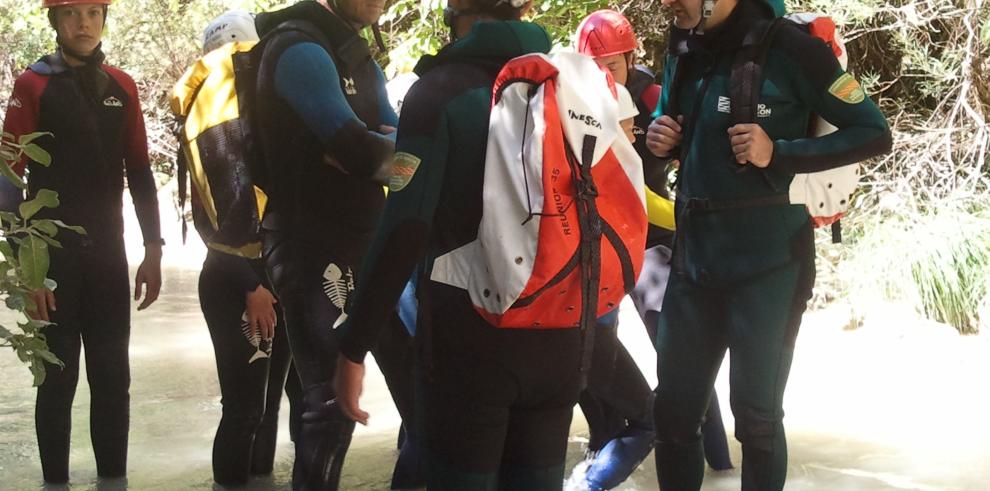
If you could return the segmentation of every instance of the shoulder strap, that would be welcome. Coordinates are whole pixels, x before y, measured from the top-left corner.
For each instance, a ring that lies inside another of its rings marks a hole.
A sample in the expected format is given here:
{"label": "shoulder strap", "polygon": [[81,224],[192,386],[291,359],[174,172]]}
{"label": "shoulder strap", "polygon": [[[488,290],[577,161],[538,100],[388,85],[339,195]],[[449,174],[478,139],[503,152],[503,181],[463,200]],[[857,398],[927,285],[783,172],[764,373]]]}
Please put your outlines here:
{"label": "shoulder strap", "polygon": [[743,45],[735,56],[731,70],[729,85],[730,108],[733,124],[751,123],[756,121],[757,111],[763,77],[763,69],[769,48],[776,32],[783,23],[782,19],[778,18],[771,21],[765,21],[757,23],[744,38]]}

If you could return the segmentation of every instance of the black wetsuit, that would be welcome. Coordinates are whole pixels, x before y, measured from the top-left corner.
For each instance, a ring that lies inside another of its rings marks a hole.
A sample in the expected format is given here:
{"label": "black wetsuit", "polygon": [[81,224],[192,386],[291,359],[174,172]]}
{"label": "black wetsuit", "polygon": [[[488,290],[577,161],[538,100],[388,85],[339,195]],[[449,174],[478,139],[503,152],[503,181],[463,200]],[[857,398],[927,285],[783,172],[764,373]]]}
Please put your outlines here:
{"label": "black wetsuit", "polygon": [[[294,364],[302,383],[304,412],[296,446],[293,486],[298,489],[335,489],[337,484],[354,425],[333,404],[332,382],[337,354],[335,324],[347,306],[349,293],[384,203],[383,186],[370,178],[391,158],[393,142],[377,132],[381,125],[396,126],[397,119],[385,96],[384,75],[372,59],[367,44],[350,25],[316,2],[304,1],[277,12],[259,15],[256,22],[261,37],[290,21],[305,28],[290,30],[265,38],[258,93],[260,133],[266,152],[267,180],[262,184],[270,198],[263,219],[265,264],[285,317]],[[327,155],[335,161],[335,166],[325,160]]]}
{"label": "black wetsuit", "polygon": [[[78,379],[80,347],[85,346],[88,379],[91,391],[90,429],[99,476],[107,477],[125,476],[129,420],[129,382],[128,346],[130,330],[130,291],[123,237],[122,195],[125,173],[146,244],[161,242],[156,189],[148,159],[145,129],[136,87],[132,79],[120,70],[98,63],[102,56],[81,67],[70,68],[58,53],[44,57],[17,78],[4,124],[4,131],[19,136],[38,131],[54,134],[34,140],[53,157],[49,168],[29,162],[28,197],[34,197],[40,189],[50,189],[59,193],[60,207],[41,211],[35,217],[61,220],[87,229],[85,237],[64,230],[57,236],[63,247],[50,249],[51,265],[49,276],[59,284],[54,293],[58,310],[50,312],[54,325],[44,330],[51,351],[66,365],[63,369],[48,364],[46,381],[38,388],[36,419],[39,449],[45,480],[52,483],[67,482],[72,403]],[[15,204],[22,199],[18,190],[5,187],[4,203]],[[23,175],[26,162],[20,162],[14,170]]]}
{"label": "black wetsuit", "polygon": [[[270,342],[260,339],[259,334],[248,328],[245,318],[246,294],[261,285],[270,290],[261,260],[252,261],[210,249],[204,262],[199,281],[200,303],[213,343],[221,392],[222,415],[214,442],[213,453],[214,480],[221,485],[243,485],[250,475],[272,472],[277,430],[277,417],[290,361],[284,324],[279,311],[275,338]],[[293,412],[300,411],[299,393],[289,392]],[[269,423],[262,428],[262,421]]]}

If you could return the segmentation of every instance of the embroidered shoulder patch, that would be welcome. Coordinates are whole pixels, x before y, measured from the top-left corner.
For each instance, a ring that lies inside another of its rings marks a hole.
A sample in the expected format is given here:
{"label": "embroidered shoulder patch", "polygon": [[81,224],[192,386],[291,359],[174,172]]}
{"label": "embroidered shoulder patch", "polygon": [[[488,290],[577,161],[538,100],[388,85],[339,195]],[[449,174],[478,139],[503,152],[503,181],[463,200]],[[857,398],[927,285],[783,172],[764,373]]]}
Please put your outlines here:
{"label": "embroidered shoulder patch", "polygon": [[390,192],[396,192],[400,191],[406,187],[412,179],[421,162],[421,159],[411,154],[403,152],[397,152],[394,156],[388,184]]}
{"label": "embroidered shoulder patch", "polygon": [[836,97],[844,102],[851,104],[857,104],[865,100],[866,94],[856,79],[846,72],[834,82],[829,88],[829,92]]}

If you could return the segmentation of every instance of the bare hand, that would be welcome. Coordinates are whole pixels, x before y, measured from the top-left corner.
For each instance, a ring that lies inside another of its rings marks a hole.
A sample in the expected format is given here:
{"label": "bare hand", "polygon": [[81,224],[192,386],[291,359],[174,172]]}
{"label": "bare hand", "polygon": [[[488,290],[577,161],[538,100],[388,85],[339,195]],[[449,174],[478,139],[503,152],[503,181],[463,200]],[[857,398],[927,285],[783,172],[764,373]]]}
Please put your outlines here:
{"label": "bare hand", "polygon": [[146,254],[144,259],[138,269],[135,278],[135,282],[134,301],[141,300],[142,286],[145,286],[144,291],[144,299],[136,310],[140,311],[143,310],[155,302],[160,294],[162,280],[161,279],[161,247],[152,245],[146,247]]}
{"label": "bare hand", "polygon": [[271,340],[274,336],[275,327],[277,322],[277,318],[274,305],[277,301],[270,291],[260,284],[255,290],[246,294],[246,312],[248,323],[252,330],[260,333],[262,339]]}
{"label": "bare hand", "polygon": [[770,163],[773,153],[773,143],[759,124],[739,124],[731,127],[728,132],[737,164],[744,165],[748,163],[760,168],[766,168]]}
{"label": "bare hand", "polygon": [[31,319],[50,322],[49,311],[57,311],[56,306],[54,293],[47,288],[42,288],[31,293],[31,298],[35,305],[35,310],[28,310],[27,313]]}
{"label": "bare hand", "polygon": [[659,157],[665,157],[669,156],[672,150],[681,144],[682,136],[682,130],[683,116],[678,116],[676,121],[669,116],[665,115],[658,118],[651,123],[648,129],[646,143],[649,150],[655,155]]}
{"label": "bare hand", "polygon": [[347,418],[367,426],[370,415],[359,407],[359,400],[363,390],[363,381],[365,374],[365,364],[351,362],[344,354],[339,353],[334,381],[334,389],[338,406]]}
{"label": "bare hand", "polygon": [[393,133],[397,131],[396,127],[385,125],[381,125],[379,128],[379,133],[386,135]]}

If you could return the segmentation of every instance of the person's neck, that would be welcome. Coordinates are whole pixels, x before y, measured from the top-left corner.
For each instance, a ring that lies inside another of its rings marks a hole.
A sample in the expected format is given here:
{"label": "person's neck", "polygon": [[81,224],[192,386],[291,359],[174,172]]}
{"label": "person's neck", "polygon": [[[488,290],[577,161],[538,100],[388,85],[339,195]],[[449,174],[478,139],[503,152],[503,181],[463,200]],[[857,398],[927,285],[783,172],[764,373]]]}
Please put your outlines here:
{"label": "person's neck", "polygon": [[458,39],[461,39],[467,36],[478,22],[491,21],[499,20],[494,17],[484,14],[469,14],[457,18],[456,22],[455,33]]}
{"label": "person's neck", "polygon": [[361,31],[365,26],[360,23],[352,21],[345,16],[335,11],[330,5],[327,0],[317,0],[317,2],[330,12],[335,15],[336,15],[356,31]]}
{"label": "person's neck", "polygon": [[64,49],[60,50],[62,58],[68,66],[73,68],[85,65],[86,62],[70,54]]}
{"label": "person's neck", "polygon": [[703,30],[706,31],[714,30],[723,24],[728,19],[738,6],[740,0],[721,0],[709,18],[703,21]]}

